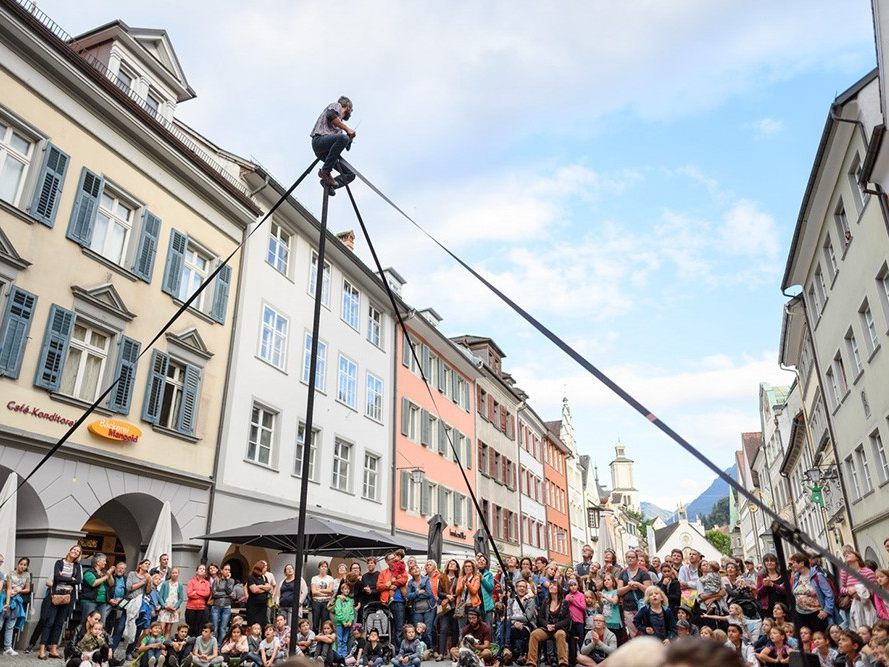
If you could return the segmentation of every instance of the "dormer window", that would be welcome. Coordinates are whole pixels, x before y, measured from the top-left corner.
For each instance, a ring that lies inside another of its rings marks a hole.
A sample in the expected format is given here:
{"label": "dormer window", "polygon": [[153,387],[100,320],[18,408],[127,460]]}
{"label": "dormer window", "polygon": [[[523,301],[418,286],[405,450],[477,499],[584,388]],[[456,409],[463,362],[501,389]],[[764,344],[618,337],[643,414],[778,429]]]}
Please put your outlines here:
{"label": "dormer window", "polygon": [[117,77],[117,84],[125,93],[129,94],[133,86],[133,82],[136,78],[135,74],[122,63],[121,62]]}
{"label": "dormer window", "polygon": [[147,110],[152,116],[157,117],[159,113],[161,102],[160,98],[153,89],[150,89],[146,96],[146,103],[145,105]]}

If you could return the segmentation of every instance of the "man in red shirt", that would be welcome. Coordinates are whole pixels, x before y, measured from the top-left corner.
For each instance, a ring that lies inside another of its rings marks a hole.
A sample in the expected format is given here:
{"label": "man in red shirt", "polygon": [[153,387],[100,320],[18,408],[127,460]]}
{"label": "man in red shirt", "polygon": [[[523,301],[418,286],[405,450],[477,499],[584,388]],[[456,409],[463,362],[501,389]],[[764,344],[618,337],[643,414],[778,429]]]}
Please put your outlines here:
{"label": "man in red shirt", "polygon": [[[491,650],[492,634],[491,626],[481,620],[480,613],[476,607],[467,607],[466,612],[466,624],[461,633],[461,646],[463,637],[471,634],[477,642],[473,650],[485,664],[492,664],[494,660],[494,656]],[[452,647],[450,651],[452,660],[456,662],[458,658],[459,651],[459,647]]]}

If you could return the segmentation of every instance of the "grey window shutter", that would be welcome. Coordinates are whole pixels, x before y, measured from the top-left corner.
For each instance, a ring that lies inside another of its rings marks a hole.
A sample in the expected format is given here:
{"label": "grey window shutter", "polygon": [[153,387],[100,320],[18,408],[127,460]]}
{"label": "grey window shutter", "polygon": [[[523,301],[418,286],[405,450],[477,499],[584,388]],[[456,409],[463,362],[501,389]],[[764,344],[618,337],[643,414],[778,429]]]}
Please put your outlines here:
{"label": "grey window shutter", "polygon": [[178,431],[185,434],[194,435],[196,426],[202,372],[200,368],[190,365],[186,365],[183,384],[183,393],[178,420]]}
{"label": "grey window shutter", "polygon": [[71,335],[76,317],[74,312],[53,304],[50,310],[47,326],[37,367],[35,385],[55,392],[60,387],[61,377],[68,351]]}
{"label": "grey window shutter", "polygon": [[472,468],[473,455],[472,448],[472,443],[470,439],[461,433],[460,437],[463,442],[463,449],[459,449],[462,453],[464,465],[468,469]]}
{"label": "grey window shutter", "polygon": [[450,393],[449,395],[452,400],[456,402],[458,398],[458,377],[456,372],[449,371],[450,379],[451,380],[449,389]]}
{"label": "grey window shutter", "polygon": [[439,359],[437,364],[438,368],[437,379],[437,383],[436,381],[437,388],[440,392],[444,392],[446,388],[446,374],[448,371],[443,359]]}
{"label": "grey window shutter", "polygon": [[46,144],[44,151],[44,161],[37,180],[37,184],[30,210],[31,216],[39,222],[53,228],[58,207],[58,202],[60,197],[69,160],[69,156],[52,144]]}
{"label": "grey window shutter", "polygon": [[21,366],[23,355],[37,300],[37,296],[17,287],[12,286],[0,326],[0,376],[18,378]]}
{"label": "grey window shutter", "polygon": [[402,510],[408,510],[409,498],[409,471],[403,470],[405,471],[401,471],[400,480],[400,505]]}
{"label": "grey window shutter", "polygon": [[230,265],[225,265],[220,270],[215,280],[215,287],[211,317],[219,323],[224,323],[232,274],[232,270]]}
{"label": "grey window shutter", "polygon": [[469,501],[467,508],[467,527],[470,531],[473,529],[475,510],[474,505]]}
{"label": "grey window shutter", "polygon": [[125,336],[121,336],[117,364],[114,377],[119,379],[109,397],[108,405],[111,410],[123,414],[129,414],[133,391],[140,347],[139,342]]}
{"label": "grey window shutter", "polygon": [[411,347],[409,338],[407,333],[403,330],[402,341],[402,364],[405,366],[410,367],[411,359]]}
{"label": "grey window shutter", "polygon": [[184,261],[184,257],[187,247],[187,236],[172,228],[170,237],[170,241],[167,256],[162,287],[162,291],[178,298],[178,294],[181,280],[181,273]]}
{"label": "grey window shutter", "polygon": [[408,399],[403,397],[402,400],[401,429],[402,435],[408,436],[410,428],[410,403]]}
{"label": "grey window shutter", "polygon": [[159,420],[164,388],[166,381],[169,360],[167,355],[154,349],[152,353],[151,362],[143,404],[142,419],[147,422],[157,424]]}
{"label": "grey window shutter", "polygon": [[447,502],[446,489],[439,485],[438,488],[438,502],[437,509],[439,514],[447,521],[448,512],[447,509]]}
{"label": "grey window shutter", "polygon": [[151,282],[158,244],[161,220],[145,208],[143,215],[143,221],[139,239],[133,271],[138,277],[147,282]]}
{"label": "grey window shutter", "polygon": [[429,446],[431,439],[429,416],[429,414],[424,408],[421,412],[421,434],[420,441],[422,445]]}
{"label": "grey window shutter", "polygon": [[438,453],[442,454],[446,454],[449,447],[447,439],[446,426],[445,422],[439,419],[438,424],[438,444],[437,449]]}
{"label": "grey window shutter", "polygon": [[104,179],[84,167],[81,174],[66,236],[84,247],[90,246],[94,223],[98,210],[99,199],[104,187]]}
{"label": "grey window shutter", "polygon": [[424,516],[430,516],[431,492],[431,486],[429,482],[425,480],[423,480],[421,488],[421,501],[420,514]]}
{"label": "grey window shutter", "polygon": [[463,496],[460,494],[455,492],[453,495],[454,501],[454,521],[455,525],[462,526],[463,524]]}
{"label": "grey window shutter", "polygon": [[431,370],[430,349],[426,344],[422,344],[421,349],[421,356],[422,370],[424,377],[428,380],[430,380],[431,374]]}

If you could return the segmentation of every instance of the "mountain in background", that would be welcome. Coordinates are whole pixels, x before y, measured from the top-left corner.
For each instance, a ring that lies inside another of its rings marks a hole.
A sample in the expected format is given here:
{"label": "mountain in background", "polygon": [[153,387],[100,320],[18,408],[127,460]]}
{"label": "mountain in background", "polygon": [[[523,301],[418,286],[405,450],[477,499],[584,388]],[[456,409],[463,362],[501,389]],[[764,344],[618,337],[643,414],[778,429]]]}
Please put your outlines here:
{"label": "mountain in background", "polygon": [[674,512],[673,510],[666,510],[652,503],[643,500],[640,504],[640,508],[643,515],[648,518],[654,519],[659,517],[668,523]]}
{"label": "mountain in background", "polygon": [[[706,515],[710,513],[716,503],[722,498],[728,496],[729,490],[729,485],[720,478],[716,478],[706,490],[690,503],[687,506],[687,515],[689,520],[693,521],[700,516],[702,521]],[[737,480],[737,473],[736,464],[724,471],[731,479]]]}

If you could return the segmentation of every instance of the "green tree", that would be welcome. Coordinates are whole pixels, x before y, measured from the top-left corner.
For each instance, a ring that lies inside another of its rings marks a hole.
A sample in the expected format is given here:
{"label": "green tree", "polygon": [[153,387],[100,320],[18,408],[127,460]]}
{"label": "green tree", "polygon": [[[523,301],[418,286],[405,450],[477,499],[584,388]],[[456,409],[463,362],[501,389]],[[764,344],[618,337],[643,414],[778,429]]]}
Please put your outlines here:
{"label": "green tree", "polygon": [[714,527],[727,525],[729,520],[729,498],[727,494],[725,497],[719,499],[708,514],[701,519],[706,530]]}
{"label": "green tree", "polygon": [[654,519],[648,518],[640,512],[630,507],[626,507],[624,510],[625,515],[633,520],[639,528],[640,535],[643,537],[647,537],[649,527],[654,523]]}
{"label": "green tree", "polygon": [[729,536],[717,528],[712,528],[705,533],[705,537],[710,544],[714,546],[719,551],[725,555],[731,555],[731,540]]}

